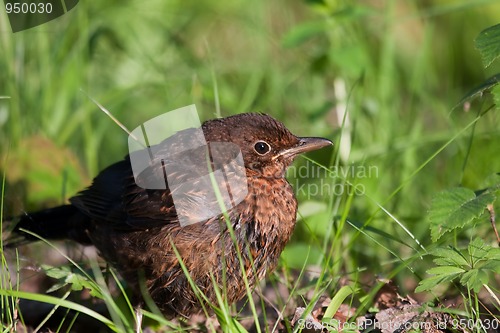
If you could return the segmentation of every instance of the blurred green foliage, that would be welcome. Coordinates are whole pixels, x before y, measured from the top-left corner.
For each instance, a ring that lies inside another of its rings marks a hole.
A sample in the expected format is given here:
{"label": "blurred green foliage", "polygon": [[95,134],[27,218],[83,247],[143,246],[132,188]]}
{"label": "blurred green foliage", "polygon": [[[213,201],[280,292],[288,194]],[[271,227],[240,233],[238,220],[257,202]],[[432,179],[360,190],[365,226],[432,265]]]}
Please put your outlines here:
{"label": "blurred green foliage", "polygon": [[[309,265],[319,265],[333,275],[367,269],[370,274],[382,274],[402,280],[411,277],[416,285],[415,272],[423,274],[425,266],[400,271],[396,252],[403,258],[418,255],[418,245],[396,221],[403,223],[421,243],[427,245],[431,239],[425,216],[434,192],[458,185],[475,188],[500,169],[498,144],[500,136],[498,111],[487,112],[472,126],[479,110],[492,103],[487,97],[453,109],[466,93],[500,69],[497,62],[484,71],[480,55],[474,47],[474,38],[484,29],[500,22],[500,4],[494,0],[358,1],[324,0],[231,1],[227,2],[162,0],[138,1],[81,1],[72,11],[60,18],[36,28],[12,35],[5,12],[0,11],[0,163],[10,184],[23,178],[25,191],[32,194],[20,199],[11,191],[7,191],[6,200],[24,200],[23,205],[37,206],[57,202],[87,185],[90,178],[107,165],[122,158],[127,152],[127,135],[87,98],[86,93],[103,105],[130,129],[155,116],[188,104],[196,104],[203,120],[244,112],[266,112],[281,120],[296,134],[328,137],[335,141],[335,153],[323,151],[310,155],[320,166],[304,159],[297,161],[296,167],[307,167],[308,172],[325,167],[331,170],[311,176],[289,178],[296,188],[306,184],[308,191],[298,191],[300,210],[298,230],[283,257],[284,264],[300,268],[307,258]],[[376,172],[363,174],[331,172],[351,167],[358,168],[376,167]],[[341,193],[331,193],[326,187],[314,194],[312,184],[340,185]],[[40,136],[48,140],[52,148],[44,151],[32,140]],[[68,161],[71,176],[64,182],[60,159]],[[485,223],[474,230],[488,239],[489,225]],[[52,191],[37,191],[44,183],[53,185]],[[346,191],[359,185],[363,193]],[[44,163],[40,154],[51,157]],[[443,150],[438,150],[456,136]],[[391,215],[379,210],[384,207]]]}

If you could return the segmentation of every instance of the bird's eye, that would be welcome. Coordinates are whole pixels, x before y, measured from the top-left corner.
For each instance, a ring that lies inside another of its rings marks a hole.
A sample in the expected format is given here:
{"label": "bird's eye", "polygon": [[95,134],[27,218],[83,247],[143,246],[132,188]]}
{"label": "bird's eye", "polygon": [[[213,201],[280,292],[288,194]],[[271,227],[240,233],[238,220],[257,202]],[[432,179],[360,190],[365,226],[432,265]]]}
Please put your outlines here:
{"label": "bird's eye", "polygon": [[268,153],[271,149],[271,148],[268,143],[267,143],[263,141],[257,141],[259,142],[255,143],[254,148],[257,153],[261,155],[264,155]]}

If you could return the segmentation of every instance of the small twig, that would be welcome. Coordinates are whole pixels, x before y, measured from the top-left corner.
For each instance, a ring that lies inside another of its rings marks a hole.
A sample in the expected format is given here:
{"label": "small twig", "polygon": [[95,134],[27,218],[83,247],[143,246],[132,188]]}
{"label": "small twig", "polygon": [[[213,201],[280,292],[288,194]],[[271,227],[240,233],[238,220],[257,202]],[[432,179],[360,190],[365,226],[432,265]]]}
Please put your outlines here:
{"label": "small twig", "polygon": [[[498,304],[500,305],[500,301],[496,294],[495,294],[487,284],[483,284],[483,285],[493,299],[495,299]],[[490,313],[492,316],[494,315],[490,312]],[[486,306],[485,309],[487,309]]]}
{"label": "small twig", "polygon": [[139,305],[134,309],[135,313],[135,326],[136,324],[135,331],[137,333],[141,333],[142,331],[142,324],[143,314],[142,309],[140,305]]}
{"label": "small twig", "polygon": [[[277,321],[278,322],[284,319],[283,313],[275,306],[273,302],[264,295],[262,290],[259,288],[258,290],[256,287],[256,292],[264,301],[268,306],[272,307],[278,316]],[[265,311],[265,309],[263,309],[261,310]]]}
{"label": "small twig", "polygon": [[496,236],[498,245],[500,246],[500,238],[496,227],[495,220],[495,213],[494,208],[492,204],[489,204],[488,203],[487,208],[490,214],[490,221],[491,223]]}

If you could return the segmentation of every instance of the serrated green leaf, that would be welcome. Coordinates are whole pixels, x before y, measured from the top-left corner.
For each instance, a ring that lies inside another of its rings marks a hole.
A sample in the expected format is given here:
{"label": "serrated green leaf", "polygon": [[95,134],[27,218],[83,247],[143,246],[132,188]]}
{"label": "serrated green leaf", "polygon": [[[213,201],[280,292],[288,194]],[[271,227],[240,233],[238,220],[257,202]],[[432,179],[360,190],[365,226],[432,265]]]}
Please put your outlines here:
{"label": "serrated green leaf", "polygon": [[465,270],[459,267],[453,266],[437,266],[427,270],[427,273],[431,275],[454,275],[459,274],[464,272]]}
{"label": "serrated green leaf", "polygon": [[469,263],[463,255],[458,249],[452,248],[438,248],[431,252],[434,256],[439,257],[433,260],[437,265],[444,266],[469,266]]}
{"label": "serrated green leaf", "polygon": [[102,299],[104,297],[101,292],[99,287],[92,281],[90,280],[86,277],[77,273],[73,273],[67,278],[67,282],[70,283],[73,290],[78,291],[82,290],[83,288],[88,289],[90,294],[95,297]]}
{"label": "serrated green leaf", "polygon": [[[500,74],[497,74],[487,79],[479,85],[475,87],[464,96],[457,105],[454,106],[454,109],[458,107],[463,105],[465,102],[470,101],[478,97],[481,97],[484,93],[488,91],[492,91],[495,99],[495,92],[493,91],[499,85],[500,81]],[[500,104],[496,104],[496,100],[495,103],[498,107]]]}
{"label": "serrated green leaf", "polygon": [[461,279],[460,277],[460,282],[463,286],[467,286],[468,288],[474,290],[477,294],[481,289],[483,284],[484,284],[488,283],[489,279],[488,274],[484,270],[472,269],[471,270],[462,275]]}
{"label": "serrated green leaf", "polygon": [[433,276],[433,277],[426,278],[419,282],[419,285],[416,287],[415,292],[417,293],[425,291],[429,291],[431,290],[439,284],[437,277]]}
{"label": "serrated green leaf", "polygon": [[479,266],[479,269],[487,271],[485,270],[487,270],[500,274],[500,260],[496,259],[497,260],[493,260],[487,261],[483,264]]}
{"label": "serrated green leaf", "polygon": [[475,45],[476,49],[480,52],[483,62],[485,68],[491,65],[500,55],[500,24],[498,24],[481,31],[475,40]]}
{"label": "serrated green leaf", "polygon": [[485,260],[498,261],[500,264],[500,248],[490,248],[490,249],[486,256],[485,255]]}
{"label": "serrated green leaf", "polygon": [[83,289],[83,285],[85,284],[84,278],[78,274],[70,273],[66,278],[66,282],[71,285],[72,290],[77,291],[79,291]]}
{"label": "serrated green leaf", "polygon": [[88,289],[91,295],[102,299],[103,297],[98,286],[94,282],[90,280],[85,276],[78,273],[72,272],[69,267],[65,266],[59,267],[55,267],[48,265],[42,265],[42,269],[45,271],[46,275],[60,281],[50,288],[47,292],[52,292],[57,290],[67,285],[70,285],[71,289],[75,291],[79,291],[83,289],[83,288]]}
{"label": "serrated green leaf", "polygon": [[478,293],[484,284],[488,284],[489,280],[489,276],[487,272],[484,270],[478,270],[477,283],[473,288]]}
{"label": "serrated green leaf", "polygon": [[430,278],[434,280],[435,280],[436,285],[444,282],[448,282],[451,281],[457,277],[461,274],[465,272],[465,270],[461,268],[452,266],[437,266],[439,267],[435,267],[428,270],[427,273],[431,275],[436,275]]}
{"label": "serrated green leaf", "polygon": [[466,188],[461,187],[447,190],[439,193],[435,195],[432,201],[431,208],[428,217],[430,223],[431,233],[431,237],[434,242],[438,240],[443,234],[454,229],[463,227],[477,218],[483,213],[486,208],[487,204],[491,204],[495,199],[494,193],[489,192],[485,192],[478,196],[471,190]]}
{"label": "serrated green leaf", "polygon": [[465,271],[459,267],[451,266],[438,266],[428,270],[427,273],[434,276],[429,277],[424,279],[425,280],[420,281],[419,286],[415,290],[415,292],[429,291],[438,285],[442,283],[451,281],[457,277]]}
{"label": "serrated green leaf", "polygon": [[440,257],[438,258],[433,259],[433,262],[438,266],[452,266],[456,265],[456,262],[450,258]]}
{"label": "serrated green leaf", "polygon": [[474,266],[478,261],[482,260],[486,260],[485,259],[491,249],[490,245],[485,244],[483,240],[480,238],[475,238],[468,246],[468,251],[470,256],[471,256],[473,264]]}
{"label": "serrated green leaf", "polygon": [[433,276],[431,277],[425,278],[425,279],[419,282],[419,284],[415,290],[418,294],[418,292],[429,291],[441,283],[448,281],[446,280],[443,281],[443,277],[441,276]]}
{"label": "serrated green leaf", "polygon": [[55,267],[48,265],[41,265],[42,268],[47,276],[51,277],[55,279],[61,279],[66,277],[70,272],[69,268],[65,266],[61,267]]}
{"label": "serrated green leaf", "polygon": [[460,279],[460,283],[464,286],[468,286],[470,282],[471,279],[475,279],[476,274],[477,276],[477,270],[475,269],[473,269],[469,271],[464,273]]}

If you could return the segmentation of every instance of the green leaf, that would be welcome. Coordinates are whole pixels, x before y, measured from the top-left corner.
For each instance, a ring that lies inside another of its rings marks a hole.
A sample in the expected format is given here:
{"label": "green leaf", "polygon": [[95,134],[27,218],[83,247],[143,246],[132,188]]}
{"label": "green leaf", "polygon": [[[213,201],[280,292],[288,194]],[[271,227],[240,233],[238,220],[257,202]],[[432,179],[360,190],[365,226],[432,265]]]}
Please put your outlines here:
{"label": "green leaf", "polygon": [[66,277],[70,272],[69,268],[65,266],[59,267],[55,267],[48,265],[41,265],[42,268],[47,276],[51,277],[55,279],[61,279]]}
{"label": "green leaf", "polygon": [[493,261],[498,261],[500,265],[500,248],[491,248],[487,254],[484,259],[486,260]]}
{"label": "green leaf", "polygon": [[476,238],[469,244],[468,249],[469,255],[472,260],[472,267],[479,269],[483,271],[487,271],[500,272],[500,248],[493,248],[489,245],[484,243],[484,241],[480,238]]}
{"label": "green leaf", "polygon": [[450,281],[457,276],[454,276],[449,279],[440,275],[438,276],[433,276],[426,278],[423,280],[419,282],[419,284],[415,290],[415,292],[429,291],[431,290],[438,285],[444,282]]}
{"label": "green leaf", "polygon": [[473,290],[477,293],[480,291],[483,285],[484,284],[488,283],[489,280],[487,272],[483,270],[476,269],[472,269],[461,276],[460,282],[463,286],[467,286],[468,288]]}
{"label": "green leaf", "polygon": [[415,290],[416,292],[427,291],[441,283],[448,282],[460,277],[459,282],[464,286],[477,293],[480,291],[483,285],[489,282],[489,271],[500,272],[500,248],[494,248],[487,244],[480,238],[476,238],[468,244],[466,256],[461,250],[452,247],[444,248],[438,248],[430,253],[436,257],[433,261],[439,266],[431,268],[426,272],[432,276],[421,281]]}
{"label": "green leaf", "polygon": [[500,55],[500,24],[496,25],[488,28],[480,32],[480,34],[476,37],[475,41],[475,45],[476,49],[480,52],[483,62],[485,68],[491,65]]}
{"label": "green leaf", "polygon": [[52,292],[57,290],[67,285],[71,286],[71,289],[75,291],[79,291],[84,288],[88,289],[91,295],[102,299],[103,296],[97,284],[93,281],[82,275],[78,273],[72,272],[69,267],[65,266],[59,267],[55,267],[48,265],[42,265],[42,269],[45,271],[46,275],[53,278],[58,280],[58,283],[57,283],[47,290],[47,292]]}
{"label": "green leaf", "polygon": [[83,289],[84,285],[86,285],[86,279],[80,275],[74,273],[70,273],[66,278],[66,282],[71,285],[72,290],[79,291]]}
{"label": "green leaf", "polygon": [[437,266],[427,270],[427,273],[431,275],[444,275],[442,276],[449,275],[454,275],[459,274],[464,272],[465,270],[459,267],[453,266]]}
{"label": "green leaf", "polygon": [[458,266],[456,267],[465,266],[469,266],[469,263],[464,256],[460,251],[454,248],[450,247],[451,248],[438,248],[431,252],[434,256],[439,257],[433,260],[437,265],[444,266]]}
{"label": "green leaf", "polygon": [[468,252],[472,261],[472,269],[468,271],[461,277],[460,282],[463,285],[473,290],[477,293],[480,291],[483,285],[488,283],[489,280],[488,271],[492,271],[495,272],[500,271],[500,262],[498,258],[500,254],[500,249],[496,248],[493,248],[487,244],[480,238],[475,238],[468,246]]}
{"label": "green leaf", "polygon": [[436,286],[442,283],[451,281],[457,277],[465,271],[464,269],[458,267],[452,266],[440,266],[429,269],[427,272],[428,274],[435,275],[420,281],[419,286],[415,290],[415,292],[429,291]]}
{"label": "green leaf", "polygon": [[435,276],[431,276],[433,277],[426,278],[419,282],[419,285],[416,287],[415,292],[417,293],[425,291],[429,291],[431,290],[439,284],[441,282],[438,282],[439,278]]}
{"label": "green leaf", "polygon": [[466,102],[470,101],[478,97],[482,97],[483,94],[488,91],[492,91],[496,105],[499,106],[500,104],[497,104],[498,100],[498,85],[500,82],[500,74],[497,74],[487,79],[479,85],[475,87],[464,96],[457,105],[454,106],[454,109],[462,105]]}
{"label": "green leaf", "polygon": [[472,264],[475,265],[478,261],[482,260],[486,260],[485,259],[491,249],[490,245],[485,244],[483,240],[480,238],[475,238],[468,246],[468,251],[470,255],[472,260]]}
{"label": "green leaf", "polygon": [[90,294],[95,297],[102,299],[104,298],[99,287],[95,282],[80,274],[76,273],[70,273],[66,279],[67,283],[71,284],[72,290],[78,291],[84,289],[82,288],[88,289]]}
{"label": "green leaf", "polygon": [[500,259],[494,259],[496,260],[487,261],[479,267],[479,268],[483,270],[487,270],[492,271],[498,274],[500,274]]}
{"label": "green leaf", "polygon": [[463,187],[450,189],[439,193],[435,195],[432,201],[431,208],[428,217],[430,223],[431,235],[432,241],[436,241],[445,233],[454,229],[463,227],[477,218],[483,213],[487,205],[494,202],[495,198],[494,194],[490,192],[484,192],[476,198],[476,194],[471,190]]}

